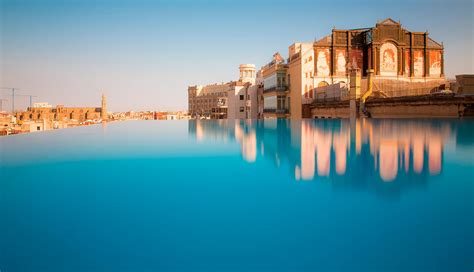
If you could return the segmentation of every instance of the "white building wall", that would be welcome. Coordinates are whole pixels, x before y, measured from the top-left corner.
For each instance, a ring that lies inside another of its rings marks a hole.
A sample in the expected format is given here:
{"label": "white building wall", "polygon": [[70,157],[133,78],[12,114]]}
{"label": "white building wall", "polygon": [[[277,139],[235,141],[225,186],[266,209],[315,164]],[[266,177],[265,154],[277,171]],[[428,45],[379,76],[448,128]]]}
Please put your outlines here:
{"label": "white building wall", "polygon": [[240,94],[245,95],[245,87],[243,86],[234,86],[236,87],[231,88],[228,93],[228,119],[241,119],[245,118],[245,111],[242,113],[240,113],[240,107],[245,106],[245,96],[243,101],[240,100]]}
{"label": "white building wall", "polygon": [[[257,101],[258,97],[256,85],[251,85],[247,88],[246,86],[235,86],[229,90],[228,95],[228,119],[257,119],[258,115],[258,105]],[[243,100],[241,100],[241,95],[243,96]]]}

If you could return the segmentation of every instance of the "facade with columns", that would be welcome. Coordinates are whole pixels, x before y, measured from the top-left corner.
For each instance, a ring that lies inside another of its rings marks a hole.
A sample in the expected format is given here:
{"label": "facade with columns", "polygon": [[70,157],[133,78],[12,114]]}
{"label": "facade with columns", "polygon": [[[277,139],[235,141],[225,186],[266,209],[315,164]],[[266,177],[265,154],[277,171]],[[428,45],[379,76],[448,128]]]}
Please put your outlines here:
{"label": "facade with columns", "polygon": [[377,23],[375,27],[345,30],[333,29],[331,34],[319,40],[314,43],[315,61],[315,74],[314,81],[315,87],[321,87],[341,82],[347,84],[349,79],[351,69],[360,69],[365,77],[369,68],[374,70],[376,78],[409,82],[423,82],[444,80],[444,48],[442,43],[437,42],[430,38],[428,32],[415,32],[404,29],[400,23],[389,18]]}

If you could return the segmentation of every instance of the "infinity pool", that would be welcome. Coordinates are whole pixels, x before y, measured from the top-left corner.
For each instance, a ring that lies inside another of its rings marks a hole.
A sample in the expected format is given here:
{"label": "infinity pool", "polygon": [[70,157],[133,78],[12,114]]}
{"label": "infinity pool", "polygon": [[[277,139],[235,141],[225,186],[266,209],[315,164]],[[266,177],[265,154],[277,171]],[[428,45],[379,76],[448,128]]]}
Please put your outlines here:
{"label": "infinity pool", "polygon": [[13,136],[0,137],[0,271],[345,271],[472,271],[474,267],[474,121],[412,120],[309,120],[300,122],[274,121],[131,121]]}

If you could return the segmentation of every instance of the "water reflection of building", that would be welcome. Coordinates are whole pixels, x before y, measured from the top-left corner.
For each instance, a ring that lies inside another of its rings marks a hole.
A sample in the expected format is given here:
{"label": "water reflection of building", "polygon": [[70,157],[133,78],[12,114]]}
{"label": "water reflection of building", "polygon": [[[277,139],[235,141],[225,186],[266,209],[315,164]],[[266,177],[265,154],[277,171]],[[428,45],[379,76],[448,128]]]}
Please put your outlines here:
{"label": "water reflection of building", "polygon": [[[400,172],[408,173],[411,171],[420,175],[426,167],[430,175],[435,175],[441,172],[443,149],[443,143],[450,135],[450,125],[436,126],[429,122],[386,120],[372,121],[364,120],[357,120],[352,126],[348,121],[327,121],[332,127],[321,126],[318,122],[301,122],[301,129],[302,133],[301,142],[301,179],[314,179],[315,167],[317,176],[330,176],[331,164],[334,161],[336,174],[341,175],[346,174],[348,157],[355,155],[355,159],[368,159],[361,156],[363,149],[368,149],[373,164],[373,168],[378,172],[381,179],[388,182],[394,180]],[[352,143],[355,153],[351,153],[352,148]],[[334,160],[330,156],[335,155]]]}
{"label": "water reflection of building", "polygon": [[297,122],[292,122],[285,120],[245,121],[241,120],[231,121],[190,121],[189,126],[190,134],[194,135],[198,141],[204,139],[209,140],[235,141],[240,144],[243,158],[248,162],[256,162],[260,157],[273,161],[278,168],[284,163],[289,165],[292,174],[296,180],[311,180],[319,178],[330,178],[332,180],[348,179],[352,182],[370,177],[378,177],[377,179],[386,182],[393,182],[399,177],[423,177],[440,174],[442,168],[444,143],[451,135],[452,128],[449,122],[394,120],[372,120],[362,119],[351,122],[347,120],[308,120]]}
{"label": "water reflection of building", "polygon": [[218,120],[214,121],[196,120],[194,121],[190,121],[188,128],[189,134],[195,136],[196,140],[201,141],[206,140],[223,141],[221,142],[237,141],[241,147],[241,153],[244,159],[248,162],[254,162],[257,157],[257,141],[256,130],[254,126],[251,125],[256,122],[251,120]]}

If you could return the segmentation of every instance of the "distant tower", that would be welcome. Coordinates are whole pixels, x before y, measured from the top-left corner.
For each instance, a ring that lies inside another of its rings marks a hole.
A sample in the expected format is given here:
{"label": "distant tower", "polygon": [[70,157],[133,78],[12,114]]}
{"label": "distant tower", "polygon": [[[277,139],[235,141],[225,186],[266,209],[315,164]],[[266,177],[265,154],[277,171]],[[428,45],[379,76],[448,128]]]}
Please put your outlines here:
{"label": "distant tower", "polygon": [[108,118],[107,112],[107,108],[106,97],[104,93],[102,96],[101,114],[101,119],[104,121],[106,121]]}
{"label": "distant tower", "polygon": [[248,82],[255,84],[256,76],[255,65],[253,64],[241,64],[239,67],[240,72],[240,76],[239,81],[247,83]]}

